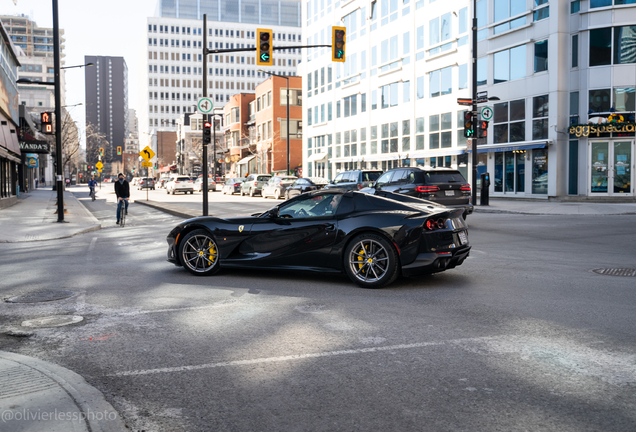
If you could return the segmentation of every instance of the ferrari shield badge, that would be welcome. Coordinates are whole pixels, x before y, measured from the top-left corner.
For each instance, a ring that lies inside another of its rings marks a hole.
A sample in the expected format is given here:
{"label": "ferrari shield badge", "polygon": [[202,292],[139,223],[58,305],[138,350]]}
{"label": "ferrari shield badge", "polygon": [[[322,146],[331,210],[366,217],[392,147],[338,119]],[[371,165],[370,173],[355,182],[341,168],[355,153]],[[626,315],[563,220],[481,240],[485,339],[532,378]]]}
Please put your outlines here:
{"label": "ferrari shield badge", "polygon": [[241,232],[242,232],[244,228],[244,227],[242,224],[241,227],[240,225],[238,229],[240,233]]}

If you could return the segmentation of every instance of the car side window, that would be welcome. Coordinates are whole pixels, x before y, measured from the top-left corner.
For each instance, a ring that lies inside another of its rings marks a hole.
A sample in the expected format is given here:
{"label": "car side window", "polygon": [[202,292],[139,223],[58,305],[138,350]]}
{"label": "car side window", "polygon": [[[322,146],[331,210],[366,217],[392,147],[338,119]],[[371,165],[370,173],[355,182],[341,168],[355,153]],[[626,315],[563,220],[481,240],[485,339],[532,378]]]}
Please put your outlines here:
{"label": "car side window", "polygon": [[335,215],[343,195],[331,195],[327,194],[325,195],[310,196],[295,200],[288,204],[284,204],[279,207],[279,218],[305,219],[309,218],[331,216]]}
{"label": "car side window", "polygon": [[398,185],[405,184],[406,182],[406,178],[408,174],[408,170],[397,170],[392,178],[391,183],[393,185]]}
{"label": "car side window", "polygon": [[384,173],[377,181],[376,184],[377,187],[382,187],[388,185],[394,173],[395,172],[392,171]]}
{"label": "car side window", "polygon": [[409,171],[407,175],[406,182],[408,184],[412,184],[416,183],[416,176],[415,172],[411,171]]}
{"label": "car side window", "polygon": [[341,182],[343,178],[344,174],[345,173],[340,173],[342,174],[338,174],[334,180],[334,184],[335,182],[336,184]]}

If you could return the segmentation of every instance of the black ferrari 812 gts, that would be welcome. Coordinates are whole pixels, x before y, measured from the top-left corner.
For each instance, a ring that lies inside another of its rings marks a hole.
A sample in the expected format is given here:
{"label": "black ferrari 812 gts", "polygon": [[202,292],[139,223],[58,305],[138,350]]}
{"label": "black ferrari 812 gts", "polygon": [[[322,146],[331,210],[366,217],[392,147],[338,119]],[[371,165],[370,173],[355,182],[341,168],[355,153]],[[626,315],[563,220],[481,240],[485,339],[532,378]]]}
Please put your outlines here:
{"label": "black ferrari 812 gts", "polygon": [[352,281],[365,288],[377,288],[392,283],[400,274],[406,276],[438,272],[453,268],[463,263],[470,251],[466,224],[462,217],[462,209],[451,209],[417,198],[387,192],[380,196],[350,191],[324,190],[303,194],[286,201],[264,213],[243,217],[222,218],[214,217],[200,217],[187,220],[175,227],[168,236],[168,261],[185,268],[194,275],[213,275],[222,267],[297,270],[346,273]]}

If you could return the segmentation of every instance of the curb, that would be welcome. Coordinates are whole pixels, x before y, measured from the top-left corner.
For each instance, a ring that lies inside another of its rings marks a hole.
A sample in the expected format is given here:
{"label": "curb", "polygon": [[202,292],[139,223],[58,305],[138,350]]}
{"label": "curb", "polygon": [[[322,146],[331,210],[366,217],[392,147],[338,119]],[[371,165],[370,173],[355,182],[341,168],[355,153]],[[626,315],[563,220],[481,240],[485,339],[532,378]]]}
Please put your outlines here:
{"label": "curb", "polygon": [[134,203],[137,204],[141,204],[164,212],[172,215],[186,219],[196,218],[202,216],[199,214],[195,214],[187,212],[176,206],[163,204],[161,206],[153,201],[139,200],[135,200]]}
{"label": "curb", "polygon": [[490,209],[480,209],[476,207],[474,210],[474,213],[492,214],[506,214],[529,215],[554,216],[556,215],[579,216],[617,216],[632,215],[636,215],[636,212],[609,213],[602,214],[600,213],[597,214],[593,213],[548,213],[526,212],[510,210]]}
{"label": "curb", "polygon": [[101,227],[101,223],[84,205],[75,195],[72,191],[71,193],[73,196],[77,201],[77,202],[84,210],[89,216],[89,218],[91,218],[94,224],[99,225],[100,229]]}
{"label": "curb", "polygon": [[100,230],[102,227],[101,223],[90,226],[86,228],[71,234],[49,238],[28,240],[19,240],[15,241],[7,240],[0,240],[0,243],[26,243],[35,242],[50,241],[70,238],[78,235]]}
{"label": "curb", "polygon": [[78,374],[60,366],[38,359],[4,351],[0,351],[0,359],[4,359],[12,361],[33,369],[46,376],[57,383],[69,396],[80,410],[85,414],[92,412],[97,413],[112,412],[117,414],[116,420],[100,421],[96,420],[94,416],[86,415],[85,420],[89,430],[95,432],[104,431],[102,432],[122,431],[127,429],[121,417],[111,404],[107,402],[103,394],[94,387],[87,383],[83,377]]}

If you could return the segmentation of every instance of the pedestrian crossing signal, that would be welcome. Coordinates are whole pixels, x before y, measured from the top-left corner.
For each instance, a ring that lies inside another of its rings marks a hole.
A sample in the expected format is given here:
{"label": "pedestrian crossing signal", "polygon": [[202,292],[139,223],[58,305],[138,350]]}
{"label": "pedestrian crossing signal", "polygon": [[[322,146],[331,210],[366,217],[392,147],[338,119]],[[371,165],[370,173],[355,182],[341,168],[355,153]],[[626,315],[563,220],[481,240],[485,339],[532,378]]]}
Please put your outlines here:
{"label": "pedestrian crossing signal", "polygon": [[487,138],[488,134],[488,126],[489,122],[485,120],[481,120],[479,123],[479,128],[478,137],[481,138]]}
{"label": "pedestrian crossing signal", "polygon": [[345,62],[345,56],[346,34],[346,27],[332,27],[332,60],[338,62]]}
{"label": "pedestrian crossing signal", "polygon": [[42,114],[41,112],[41,123],[42,127],[41,132],[47,134],[53,134],[52,124],[51,117],[51,113],[47,112],[43,112]]}

